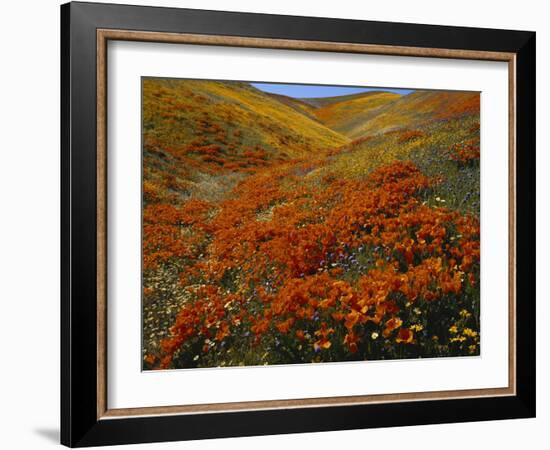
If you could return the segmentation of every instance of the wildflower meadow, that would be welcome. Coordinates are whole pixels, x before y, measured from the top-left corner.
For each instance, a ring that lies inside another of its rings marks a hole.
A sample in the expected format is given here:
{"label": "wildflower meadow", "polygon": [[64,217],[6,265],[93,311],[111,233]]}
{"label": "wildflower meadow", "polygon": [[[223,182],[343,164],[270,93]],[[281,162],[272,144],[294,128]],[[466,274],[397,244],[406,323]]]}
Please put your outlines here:
{"label": "wildflower meadow", "polygon": [[371,90],[352,94],[309,98],[273,93],[249,83],[145,78],[142,83],[143,127],[142,245],[143,291],[142,301],[143,369],[163,369],[476,356],[480,354],[480,173],[479,92]]}

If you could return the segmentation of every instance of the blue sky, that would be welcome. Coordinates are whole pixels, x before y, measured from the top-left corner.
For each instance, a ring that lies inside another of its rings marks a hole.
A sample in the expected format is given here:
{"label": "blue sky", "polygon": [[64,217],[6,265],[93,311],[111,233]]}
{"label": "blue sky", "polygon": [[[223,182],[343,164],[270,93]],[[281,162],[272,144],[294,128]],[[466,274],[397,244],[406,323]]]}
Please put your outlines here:
{"label": "blue sky", "polygon": [[311,85],[291,84],[251,83],[251,85],[263,91],[278,94],[280,94],[296,98],[306,98],[327,97],[348,95],[353,94],[372,91],[382,91],[399,93],[405,95],[413,91],[409,89],[377,88],[345,87],[335,86]]}

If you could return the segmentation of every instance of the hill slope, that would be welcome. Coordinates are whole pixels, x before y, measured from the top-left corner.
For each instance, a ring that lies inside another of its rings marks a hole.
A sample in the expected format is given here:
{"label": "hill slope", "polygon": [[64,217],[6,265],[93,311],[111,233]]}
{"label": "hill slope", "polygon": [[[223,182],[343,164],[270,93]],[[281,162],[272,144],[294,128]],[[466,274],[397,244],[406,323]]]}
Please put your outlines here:
{"label": "hill slope", "polygon": [[353,94],[328,97],[314,97],[304,98],[298,99],[301,101],[310,105],[315,108],[321,108],[329,106],[333,104],[348,101],[352,101],[364,97],[365,95],[380,92],[378,91],[372,91],[370,92],[362,92]]}
{"label": "hill slope", "polygon": [[295,98],[279,94],[270,93],[269,95],[276,100],[290,107],[312,119],[318,121],[315,114],[316,107],[300,99]]}
{"label": "hill slope", "polygon": [[143,141],[144,163],[144,196],[153,199],[160,192],[188,193],[190,182],[200,183],[203,174],[232,176],[280,161],[299,158],[347,143],[349,139],[343,136],[281,101],[245,83],[171,79],[143,79]]}
{"label": "hill slope", "polygon": [[399,93],[383,92],[374,91],[365,93],[341,97],[338,101],[338,97],[334,97],[324,101],[320,101],[314,102],[320,105],[314,112],[319,121],[328,127],[345,135],[350,136],[354,136],[354,131],[368,121],[377,115],[382,108],[393,103],[402,97]]}
{"label": "hill slope", "polygon": [[346,135],[352,138],[388,132],[393,130],[418,127],[428,122],[459,117],[466,114],[479,114],[480,102],[479,93],[465,92],[457,92],[423,91],[409,94],[376,110],[375,114],[362,123],[354,122],[354,126],[346,129]]}
{"label": "hill slope", "polygon": [[[294,155],[306,152],[313,148],[331,147],[347,142],[346,138],[297,112],[294,108],[283,103],[245,83],[235,82],[220,82],[196,80],[173,80],[145,79],[143,85],[144,116],[143,121],[145,138],[171,139],[171,144],[180,146],[199,136],[221,144],[257,145],[264,146],[266,151],[277,152],[290,152]],[[235,130],[240,130],[235,137]]]}

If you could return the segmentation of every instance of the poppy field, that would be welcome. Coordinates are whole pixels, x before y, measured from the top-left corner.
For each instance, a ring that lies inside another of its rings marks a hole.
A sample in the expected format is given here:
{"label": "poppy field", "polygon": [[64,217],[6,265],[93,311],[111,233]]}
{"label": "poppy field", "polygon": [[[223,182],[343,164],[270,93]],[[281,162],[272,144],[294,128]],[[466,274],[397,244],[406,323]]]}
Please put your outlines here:
{"label": "poppy field", "polygon": [[251,83],[177,79],[144,78],[142,82],[143,152],[142,219],[142,366],[144,370],[470,356],[480,355],[480,168],[479,92],[368,90],[354,94],[319,97],[298,97],[269,92]]}

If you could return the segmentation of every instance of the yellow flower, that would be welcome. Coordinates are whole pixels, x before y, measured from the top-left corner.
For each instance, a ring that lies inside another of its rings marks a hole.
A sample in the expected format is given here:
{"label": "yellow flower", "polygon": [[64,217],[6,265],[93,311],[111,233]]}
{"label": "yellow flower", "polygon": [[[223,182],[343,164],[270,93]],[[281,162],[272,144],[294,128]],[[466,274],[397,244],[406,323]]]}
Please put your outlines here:
{"label": "yellow flower", "polygon": [[423,325],[419,324],[415,324],[411,326],[410,329],[416,332],[419,332],[423,330],[424,329]]}
{"label": "yellow flower", "polygon": [[469,328],[465,328],[462,333],[463,333],[463,335],[474,338],[477,337],[478,333]]}
{"label": "yellow flower", "polygon": [[472,314],[465,309],[464,309],[460,311],[460,316],[464,318],[469,318],[471,315]]}
{"label": "yellow flower", "polygon": [[454,334],[458,333],[458,329],[456,325],[454,325],[450,327],[449,330],[450,333]]}

